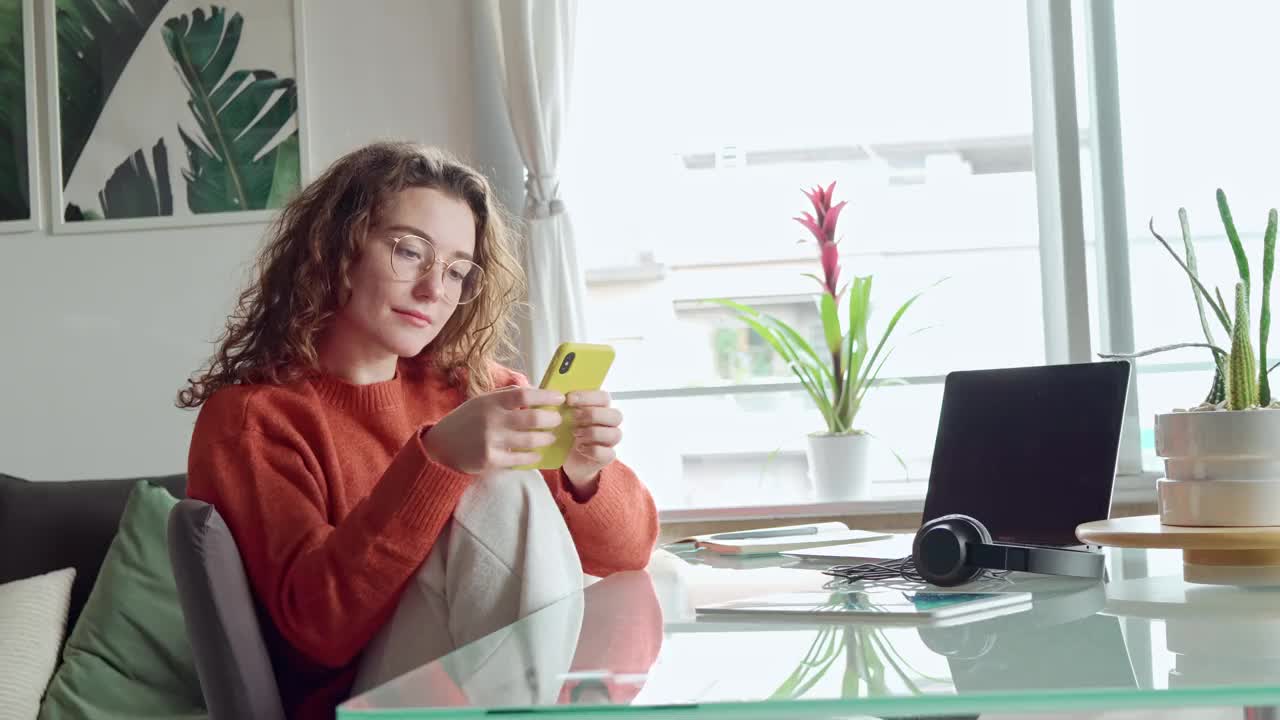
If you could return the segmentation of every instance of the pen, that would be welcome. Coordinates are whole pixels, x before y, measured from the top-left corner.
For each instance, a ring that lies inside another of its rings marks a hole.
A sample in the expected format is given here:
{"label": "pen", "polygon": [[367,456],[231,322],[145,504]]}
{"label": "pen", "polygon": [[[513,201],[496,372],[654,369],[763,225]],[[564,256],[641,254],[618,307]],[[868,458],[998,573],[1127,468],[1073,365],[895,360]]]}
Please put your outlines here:
{"label": "pen", "polygon": [[765,530],[757,530],[722,533],[710,536],[710,540],[727,540],[784,537],[817,534],[819,530],[815,525],[797,528],[784,528]]}

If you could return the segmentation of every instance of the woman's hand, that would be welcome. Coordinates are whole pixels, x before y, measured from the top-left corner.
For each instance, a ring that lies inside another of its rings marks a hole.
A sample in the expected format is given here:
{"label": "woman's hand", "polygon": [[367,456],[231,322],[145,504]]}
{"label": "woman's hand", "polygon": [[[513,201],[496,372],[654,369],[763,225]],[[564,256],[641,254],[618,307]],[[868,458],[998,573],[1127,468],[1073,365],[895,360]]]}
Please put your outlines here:
{"label": "woman's hand", "polygon": [[430,458],[460,472],[477,474],[537,463],[540,454],[530,451],[553,444],[555,436],[546,430],[556,427],[561,421],[559,413],[536,407],[562,405],[566,396],[557,392],[528,387],[511,387],[473,398],[454,409],[423,435],[424,446]]}
{"label": "woman's hand", "polygon": [[570,392],[566,401],[574,410],[574,443],[561,469],[580,497],[592,495],[601,470],[616,459],[615,448],[622,438],[621,426],[622,412],[610,406],[610,395],[603,391]]}

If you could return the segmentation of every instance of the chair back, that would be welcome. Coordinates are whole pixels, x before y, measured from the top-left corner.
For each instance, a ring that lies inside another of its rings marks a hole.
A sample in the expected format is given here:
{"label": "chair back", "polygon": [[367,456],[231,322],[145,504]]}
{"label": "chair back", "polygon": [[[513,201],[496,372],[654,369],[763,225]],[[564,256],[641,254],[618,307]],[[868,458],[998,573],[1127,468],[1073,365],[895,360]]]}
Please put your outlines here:
{"label": "chair back", "polygon": [[237,546],[226,523],[211,504],[184,498],[170,512],[167,531],[169,553],[187,632],[210,720],[286,720],[275,674],[261,629],[255,603]]}

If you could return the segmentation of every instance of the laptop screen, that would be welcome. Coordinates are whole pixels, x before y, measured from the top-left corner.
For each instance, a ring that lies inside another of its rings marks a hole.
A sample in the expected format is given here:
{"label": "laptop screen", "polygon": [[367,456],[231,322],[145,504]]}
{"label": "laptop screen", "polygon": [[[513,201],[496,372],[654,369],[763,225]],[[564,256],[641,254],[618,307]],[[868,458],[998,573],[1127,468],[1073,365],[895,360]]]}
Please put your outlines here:
{"label": "laptop screen", "polygon": [[1081,523],[1109,518],[1129,373],[1129,363],[1118,361],[991,370],[953,372],[947,376],[922,521],[954,513],[968,514],[985,524],[995,541],[1053,545],[1076,545],[1075,528]]}

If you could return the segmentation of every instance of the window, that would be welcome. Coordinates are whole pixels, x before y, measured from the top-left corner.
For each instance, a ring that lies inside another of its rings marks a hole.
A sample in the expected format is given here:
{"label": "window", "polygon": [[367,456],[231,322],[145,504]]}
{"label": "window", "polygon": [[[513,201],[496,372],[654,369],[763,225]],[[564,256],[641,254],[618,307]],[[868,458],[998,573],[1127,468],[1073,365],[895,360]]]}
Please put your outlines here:
{"label": "window", "polygon": [[913,293],[926,291],[894,335],[896,349],[882,376],[910,381],[875,389],[858,420],[883,441],[872,471],[887,495],[927,476],[942,380],[948,370],[1044,363],[1026,9],[1020,2],[957,6],[943,2],[879,3],[813,2],[792,4],[781,14],[776,3],[724,1],[684,3],[665,0],[640,6],[581,4],[563,182],[587,276],[589,333],[620,348],[610,385],[629,419],[622,454],[653,485],[661,508],[803,501],[805,434],[822,428],[821,418],[779,359],[727,311],[706,301],[726,297],[768,307],[816,340],[822,338],[816,305],[816,252],[792,218],[808,207],[800,189],[836,180],[838,198],[850,200],[841,221],[843,276],[874,275],[872,333]]}
{"label": "window", "polygon": [[[1262,162],[1278,141],[1265,135],[1265,93],[1251,92],[1240,69],[1264,65],[1269,8],[1138,2],[1120,4],[1114,17],[1120,60],[1099,66],[1084,59],[1092,27],[1080,0],[1064,15],[1062,4],[808,1],[786,4],[740,0],[654,1],[642,5],[580,4],[562,177],[588,282],[588,332],[620,349],[610,385],[629,419],[622,455],[646,478],[662,508],[806,502],[805,434],[822,429],[820,416],[778,357],[711,299],[731,298],[777,312],[815,340],[821,332],[816,307],[816,252],[792,218],[808,207],[800,188],[837,180],[837,198],[850,201],[841,220],[843,277],[874,275],[872,333],[880,331],[894,307],[924,290],[894,337],[895,350],[857,422],[880,439],[871,466],[876,492],[885,497],[920,494],[928,474],[944,377],[951,370],[1041,365],[1069,334],[1050,299],[1054,286],[1088,287],[1092,353],[1105,326],[1124,337],[1136,334],[1118,319],[1132,309],[1139,348],[1200,337],[1186,281],[1144,230],[1149,214],[1176,239],[1176,208],[1186,203],[1199,234],[1205,271],[1230,279],[1231,264],[1211,202],[1214,184],[1227,186],[1255,256],[1271,190]],[[1143,445],[1149,460],[1154,410],[1193,402],[1208,382],[1205,358],[1191,353],[1141,362],[1137,379]],[[1118,65],[1123,109],[1124,189],[1097,198],[1092,188],[1096,141],[1089,88]],[[1046,178],[1081,186],[1083,205],[1060,208],[1087,228],[1083,238],[1061,229],[1064,244],[1087,254],[1084,272],[1042,253],[1042,242],[1059,228],[1041,225]],[[1078,92],[1080,171],[1033,167],[1033,157],[1063,146],[1050,124],[1032,124],[1045,110],[1042,85],[1056,104],[1069,96],[1073,71]],[[1100,306],[1096,266],[1117,251],[1131,257],[1131,291]],[[1098,244],[1094,220],[1105,207],[1127,209],[1130,247]],[[1072,31],[1075,59],[1058,57],[1043,39]],[[1193,38],[1221,51],[1186,53],[1167,37]],[[1125,443],[1121,467],[1138,468],[1139,442]],[[1085,304],[1071,301],[1065,324],[1078,323]],[[1208,127],[1221,128],[1212,142],[1194,142]],[[1098,1],[1091,11],[1111,13],[1111,3]]]}
{"label": "window", "polygon": [[[1186,207],[1203,278],[1220,287],[1230,302],[1237,272],[1215,203],[1215,189],[1221,187],[1226,193],[1255,276],[1261,276],[1262,237],[1270,207],[1280,207],[1280,179],[1274,171],[1274,159],[1280,156],[1280,136],[1274,128],[1274,98],[1257,84],[1260,70],[1275,66],[1268,29],[1280,22],[1280,6],[1269,3],[1206,3],[1187,1],[1126,0],[1115,3],[1115,28],[1123,146],[1124,194],[1129,232],[1135,342],[1138,349],[1204,340],[1187,278],[1147,230],[1148,221],[1181,252],[1177,208]],[[1138,388],[1145,464],[1149,470],[1161,469],[1154,452],[1154,414],[1196,404],[1206,396],[1213,373],[1207,350],[1184,350],[1139,360]],[[1261,282],[1255,282],[1251,314],[1256,345]],[[1221,328],[1214,326],[1218,343],[1228,343]]]}

